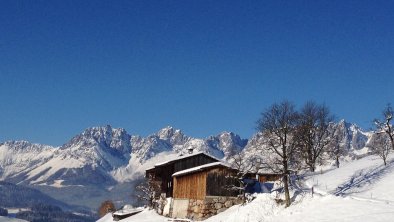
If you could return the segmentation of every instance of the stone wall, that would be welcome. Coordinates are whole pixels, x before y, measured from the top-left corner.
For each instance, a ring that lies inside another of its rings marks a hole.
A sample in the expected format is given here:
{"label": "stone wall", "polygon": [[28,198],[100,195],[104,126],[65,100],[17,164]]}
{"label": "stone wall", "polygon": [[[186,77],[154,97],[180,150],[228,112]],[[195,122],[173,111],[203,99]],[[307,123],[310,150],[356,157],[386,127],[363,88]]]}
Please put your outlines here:
{"label": "stone wall", "polygon": [[234,205],[243,203],[240,200],[235,197],[224,197],[212,196],[208,196],[203,200],[190,199],[189,204],[187,215],[188,218],[196,220],[202,220],[222,212]]}

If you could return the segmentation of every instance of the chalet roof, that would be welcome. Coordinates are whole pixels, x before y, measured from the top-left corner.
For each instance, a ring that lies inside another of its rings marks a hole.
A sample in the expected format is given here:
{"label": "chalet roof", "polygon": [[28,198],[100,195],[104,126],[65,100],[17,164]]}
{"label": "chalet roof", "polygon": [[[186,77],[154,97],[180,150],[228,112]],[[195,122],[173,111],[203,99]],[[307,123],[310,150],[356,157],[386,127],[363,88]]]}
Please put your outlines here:
{"label": "chalet roof", "polygon": [[161,166],[169,164],[183,159],[199,155],[204,155],[209,157],[217,161],[221,161],[221,160],[211,155],[204,152],[195,152],[197,153],[187,154],[182,156],[178,156],[173,159],[163,162],[155,164],[155,168],[157,166]]}
{"label": "chalet roof", "polygon": [[222,166],[228,168],[232,168],[228,164],[218,161],[219,162],[215,162],[207,164],[202,165],[195,167],[180,171],[177,172],[172,175],[174,177],[180,176],[196,172],[201,171],[205,169],[211,168],[217,166]]}

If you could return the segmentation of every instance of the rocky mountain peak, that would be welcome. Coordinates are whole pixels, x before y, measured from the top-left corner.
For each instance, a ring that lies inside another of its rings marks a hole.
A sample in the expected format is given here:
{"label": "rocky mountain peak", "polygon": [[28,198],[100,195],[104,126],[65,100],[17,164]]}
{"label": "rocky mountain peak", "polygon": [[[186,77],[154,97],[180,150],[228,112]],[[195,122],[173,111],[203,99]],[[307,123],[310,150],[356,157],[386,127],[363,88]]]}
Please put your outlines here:
{"label": "rocky mountain peak", "polygon": [[243,148],[247,143],[248,141],[247,139],[243,139],[238,135],[232,132],[229,132],[225,131],[221,133],[218,136],[220,142],[220,146],[223,147],[234,146],[238,146]]}
{"label": "rocky mountain peak", "polygon": [[74,147],[76,146],[81,147],[98,145],[104,148],[113,149],[119,151],[123,153],[131,153],[131,147],[130,142],[131,136],[127,133],[125,129],[121,128],[114,128],[109,125],[105,126],[97,127],[93,127],[85,129],[82,133],[74,137],[66,144],[61,147],[63,148]]}
{"label": "rocky mountain peak", "polygon": [[366,144],[370,136],[368,132],[363,131],[360,127],[355,124],[352,124],[347,122],[343,119],[336,124],[335,123],[331,126],[334,131],[334,135],[338,136],[338,137],[343,145],[344,143],[348,150],[357,150],[363,148]]}
{"label": "rocky mountain peak", "polygon": [[169,126],[166,127],[158,131],[156,134],[158,137],[158,138],[167,142],[172,146],[178,145],[182,145],[184,144],[191,139],[191,138],[183,134],[183,132],[179,129],[174,129],[173,127]]}
{"label": "rocky mountain peak", "polygon": [[174,133],[175,129],[171,126],[168,126],[164,128],[159,130],[156,134],[157,135],[158,135],[160,139],[166,139],[172,137],[172,136]]}

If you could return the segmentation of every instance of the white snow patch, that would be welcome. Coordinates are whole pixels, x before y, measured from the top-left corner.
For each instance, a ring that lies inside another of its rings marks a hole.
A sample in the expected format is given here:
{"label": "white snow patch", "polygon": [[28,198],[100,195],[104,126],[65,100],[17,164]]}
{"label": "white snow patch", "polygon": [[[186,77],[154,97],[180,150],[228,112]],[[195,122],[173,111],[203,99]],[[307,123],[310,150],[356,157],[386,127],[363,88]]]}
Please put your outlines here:
{"label": "white snow patch", "polygon": [[[153,210],[147,210],[147,209],[137,214],[121,220],[123,222],[161,222],[168,221],[168,218],[159,215]],[[113,218],[111,213],[108,214],[98,220],[97,222],[114,222]]]}
{"label": "white snow patch", "polygon": [[40,174],[42,174],[42,175],[30,183],[38,183],[44,181],[61,169],[66,168],[80,168],[84,166],[84,162],[85,161],[72,158],[69,158],[57,157],[50,160],[44,164],[36,168],[29,172],[27,180],[28,179],[30,179]]}
{"label": "white snow patch", "polygon": [[212,163],[206,164],[195,167],[180,171],[177,172],[172,175],[174,177],[188,174],[194,172],[201,171],[201,170],[215,166],[223,166],[229,168],[231,167],[229,165],[222,162],[214,162]]}

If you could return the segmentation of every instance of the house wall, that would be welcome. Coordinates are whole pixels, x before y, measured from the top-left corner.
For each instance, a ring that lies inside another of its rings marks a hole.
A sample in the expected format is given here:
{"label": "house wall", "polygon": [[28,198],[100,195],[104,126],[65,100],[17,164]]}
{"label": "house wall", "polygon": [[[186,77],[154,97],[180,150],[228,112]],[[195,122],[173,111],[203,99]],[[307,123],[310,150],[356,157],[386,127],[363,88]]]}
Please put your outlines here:
{"label": "house wall", "polygon": [[174,172],[176,172],[191,168],[198,166],[203,165],[210,163],[216,162],[218,161],[208,156],[202,154],[200,155],[193,156],[186,158],[182,159],[178,161],[174,162]]}
{"label": "house wall", "polygon": [[230,189],[231,185],[238,186],[238,180],[235,178],[233,173],[226,168],[221,167],[219,168],[215,168],[208,171],[207,170],[206,191],[206,195],[209,196],[236,196],[239,194],[238,191]]}
{"label": "house wall", "polygon": [[183,176],[175,177],[174,178],[174,198],[180,198],[197,199],[202,200],[205,198],[206,194],[206,176],[207,176],[206,172],[198,172],[196,173],[191,174]]}
{"label": "house wall", "polygon": [[[238,193],[233,190],[229,190],[226,186],[237,181],[232,177],[228,177],[232,172],[223,167],[217,167],[211,169],[182,176],[174,177],[174,203],[171,216],[174,218],[188,218],[196,220],[201,220],[217,214],[236,204],[240,204],[240,200],[235,197]],[[189,205],[185,208],[185,204],[187,199]]]}
{"label": "house wall", "polygon": [[166,193],[166,197],[172,197],[173,195],[173,184],[172,175],[174,172],[174,164],[171,164],[160,168],[160,173],[162,184],[161,183],[162,193]]}

